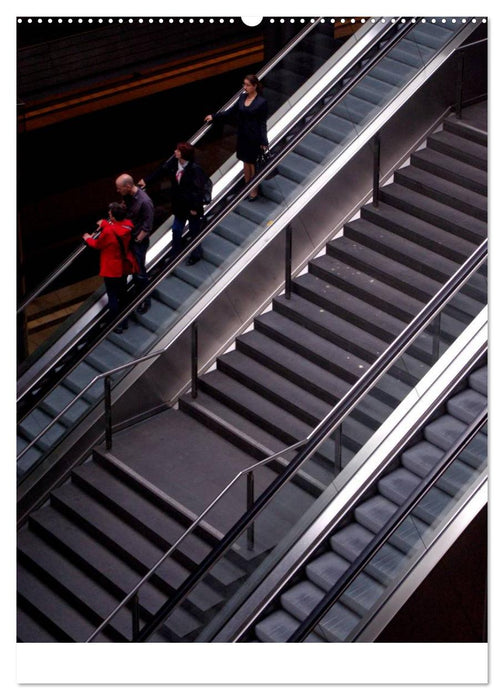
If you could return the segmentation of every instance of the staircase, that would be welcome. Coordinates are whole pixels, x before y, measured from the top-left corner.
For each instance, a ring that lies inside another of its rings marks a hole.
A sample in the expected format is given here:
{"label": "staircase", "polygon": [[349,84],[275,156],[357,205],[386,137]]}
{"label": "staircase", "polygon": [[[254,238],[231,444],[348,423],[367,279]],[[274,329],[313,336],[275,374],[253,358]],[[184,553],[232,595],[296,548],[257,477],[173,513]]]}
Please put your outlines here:
{"label": "staircase", "polygon": [[[363,206],[359,216],[344,227],[344,235],[328,243],[326,253],[311,261],[308,271],[295,279],[291,299],[278,295],[271,309],[256,318],[253,329],[237,338],[235,348],[219,357],[216,367],[200,378],[197,398],[182,396],[178,405],[115,435],[111,452],[99,449],[52,493],[47,503],[31,514],[18,537],[18,641],[83,641],[239,470],[305,437],[486,236],[486,149],[482,133],[470,126],[470,109],[466,121],[449,117],[442,126],[381,191],[379,207]],[[341,463],[335,458],[336,446],[324,447],[283,490],[275,521],[259,525],[254,549],[236,548],[203,588],[198,587],[158,634],[157,641],[192,641],[210,617],[321,492],[415,384],[431,359],[430,340],[426,338],[409,351],[408,371],[396,370],[367,397],[344,425]],[[207,518],[140,593],[140,621],[146,621],[245,510],[244,490]],[[452,342],[486,303],[486,276],[483,270],[446,310],[442,327],[442,347]],[[130,639],[131,613],[122,611],[100,637],[100,642]],[[279,459],[261,470],[255,493],[261,492],[286,462]]]}

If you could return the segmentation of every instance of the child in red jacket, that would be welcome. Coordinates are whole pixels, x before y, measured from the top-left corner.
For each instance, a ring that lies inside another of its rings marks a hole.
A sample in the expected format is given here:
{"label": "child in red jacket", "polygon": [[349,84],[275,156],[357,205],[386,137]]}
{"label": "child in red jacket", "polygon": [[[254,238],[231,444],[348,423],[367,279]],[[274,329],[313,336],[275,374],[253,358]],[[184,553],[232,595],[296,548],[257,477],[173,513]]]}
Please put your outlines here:
{"label": "child in red jacket", "polygon": [[[127,219],[124,207],[120,204],[115,202],[109,205],[109,219],[98,221],[100,232],[96,238],[87,233],[82,236],[87,245],[100,251],[100,274],[103,278],[107,292],[109,309],[112,317],[116,317],[124,305],[127,286],[127,275],[137,271],[137,263],[129,248],[133,223]],[[121,333],[129,327],[126,319],[113,330],[117,333]]]}

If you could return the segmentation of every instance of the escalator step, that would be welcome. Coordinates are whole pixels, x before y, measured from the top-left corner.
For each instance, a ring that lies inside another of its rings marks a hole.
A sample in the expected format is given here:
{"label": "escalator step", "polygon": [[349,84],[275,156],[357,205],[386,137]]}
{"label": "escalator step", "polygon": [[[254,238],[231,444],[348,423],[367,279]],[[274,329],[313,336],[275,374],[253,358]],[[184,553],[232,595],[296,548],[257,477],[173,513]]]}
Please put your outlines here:
{"label": "escalator step", "polygon": [[153,296],[151,299],[151,304],[150,309],[144,314],[137,317],[140,325],[131,324],[129,329],[115,341],[119,345],[124,337],[125,342],[122,346],[128,348],[131,353],[131,348],[135,347],[136,339],[142,344],[142,354],[148,350],[153,344],[154,339],[151,334],[145,336],[145,331],[156,334],[171,326],[177,317],[177,312]]}
{"label": "escalator step", "polygon": [[[381,495],[377,495],[369,499],[357,507],[354,514],[355,519],[362,525],[376,534],[390,519],[396,512],[398,506]],[[390,538],[390,544],[399,549],[404,553],[408,553],[418,542],[419,534],[428,527],[419,522],[418,518],[411,516],[404,521],[395,531]]]}
{"label": "escalator step", "polygon": [[228,260],[232,260],[238,252],[236,244],[230,242],[228,239],[224,238],[216,233],[208,237],[202,245],[203,257],[217,267],[220,266]]}
{"label": "escalator step", "polygon": [[486,396],[472,389],[468,389],[460,392],[449,400],[447,404],[448,412],[456,418],[468,424],[470,424],[487,406],[488,401]]}
{"label": "escalator step", "polygon": [[310,133],[298,144],[294,150],[294,152],[317,163],[321,163],[334,156],[333,152],[335,147],[335,142],[314,133]]}
{"label": "escalator step", "polygon": [[[308,581],[303,581],[281,595],[281,603],[286,612],[292,615],[300,621],[304,620],[323,597],[325,593],[319,588]],[[315,630],[316,633],[331,641],[344,641],[360,621],[360,617],[353,613],[340,603],[336,603],[319,624]]]}
{"label": "escalator step", "polygon": [[191,296],[197,292],[196,289],[182,280],[174,274],[169,274],[156,288],[155,295],[158,296],[163,303],[170,306],[174,309],[178,309],[182,305],[187,303]]}
{"label": "escalator step", "polygon": [[[258,639],[263,642],[279,643],[286,642],[299,626],[299,621],[295,618],[283,610],[278,610],[269,615],[255,626],[255,633]],[[304,640],[307,642],[323,642],[324,640],[316,634],[312,633]]]}
{"label": "escalator step", "polygon": [[[76,394],[80,393],[100,372],[84,361],[78,364],[76,368],[63,379],[63,384]],[[90,403],[94,403],[102,398],[104,389],[103,382],[98,381],[91,386],[82,397]]]}
{"label": "escalator step", "polygon": [[[310,562],[306,567],[307,578],[318,587],[325,591],[329,591],[334,586],[350,565],[348,561],[333,552],[327,552]],[[350,585],[341,597],[341,602],[359,615],[364,616],[383,593],[383,586],[364,573],[361,573]]]}
{"label": "escalator step", "polygon": [[256,223],[232,211],[225,218],[216,228],[215,232],[235,244],[240,245],[252,235],[257,229]]}
{"label": "escalator step", "polygon": [[488,378],[487,373],[487,365],[471,373],[469,379],[469,383],[470,387],[482,394],[487,395]]}
{"label": "escalator step", "polygon": [[[445,451],[449,450],[454,443],[467,428],[467,424],[447,414],[442,416],[425,427],[424,432],[426,439]],[[478,433],[464,451],[460,454],[460,459],[476,469],[480,468],[481,464],[487,459],[487,441],[485,436],[480,433]]]}
{"label": "escalator step", "polygon": [[[41,404],[42,408],[54,417],[67,407],[71,401],[75,398],[75,394],[62,385],[59,385],[45,397]],[[60,420],[67,426],[71,426],[78,422],[83,415],[89,408],[89,403],[80,398],[63,414]]]}
{"label": "escalator step", "polygon": [[[51,421],[53,418],[39,408],[35,408],[19,425],[22,432],[30,442],[37,437],[40,433]],[[43,435],[37,441],[35,447],[44,452],[50,449],[59,438],[63,436],[65,432],[65,428],[57,422]]]}
{"label": "escalator step", "polygon": [[[427,441],[421,441],[401,454],[401,462],[407,469],[416,474],[421,478],[425,478],[440,461],[444,457],[444,452]],[[462,488],[474,478],[477,472],[471,467],[458,459],[456,459],[443,475],[435,484],[451,496],[456,496]]]}
{"label": "escalator step", "polygon": [[316,162],[295,152],[291,152],[281,162],[278,167],[279,172],[285,177],[296,182],[301,183],[305,182],[310,177],[317,166]]}
{"label": "escalator step", "polygon": [[112,337],[106,339],[99,344],[98,347],[89,354],[86,359],[89,364],[96,369],[98,373],[105,372],[129,362],[133,359],[131,354],[127,353],[113,342]]}
{"label": "escalator step", "polygon": [[[357,558],[374,537],[374,533],[359,523],[355,522],[342,528],[330,538],[330,543],[333,550],[352,562]],[[400,550],[386,542],[369,563],[365,569],[368,574],[384,585],[388,585],[395,577],[397,573],[403,566],[407,558]]]}

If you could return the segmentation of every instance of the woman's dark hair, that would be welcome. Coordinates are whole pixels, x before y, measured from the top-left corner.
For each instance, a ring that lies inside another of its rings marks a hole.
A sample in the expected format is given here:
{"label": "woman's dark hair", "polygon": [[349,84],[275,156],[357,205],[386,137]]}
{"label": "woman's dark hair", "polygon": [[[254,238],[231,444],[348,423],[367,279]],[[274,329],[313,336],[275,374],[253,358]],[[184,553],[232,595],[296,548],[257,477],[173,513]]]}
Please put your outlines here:
{"label": "woman's dark hair", "polygon": [[186,142],[179,142],[176,146],[177,149],[180,150],[183,159],[189,161],[194,161],[194,147],[190,143]]}
{"label": "woman's dark hair", "polygon": [[108,209],[110,213],[116,221],[123,221],[126,217],[126,211],[125,207],[121,204],[116,202],[110,203]]}
{"label": "woman's dark hair", "polygon": [[259,94],[261,94],[263,89],[262,85],[257,76],[253,74],[249,74],[244,77],[244,80],[248,80],[253,86]]}

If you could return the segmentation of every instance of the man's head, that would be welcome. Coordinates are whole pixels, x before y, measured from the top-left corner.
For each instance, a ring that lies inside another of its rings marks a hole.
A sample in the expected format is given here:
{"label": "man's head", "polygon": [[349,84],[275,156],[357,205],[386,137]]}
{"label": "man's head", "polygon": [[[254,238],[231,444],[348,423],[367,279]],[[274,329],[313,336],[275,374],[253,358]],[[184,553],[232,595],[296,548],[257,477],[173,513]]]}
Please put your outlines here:
{"label": "man's head", "polygon": [[118,193],[123,196],[131,194],[135,194],[134,193],[136,189],[132,176],[128,174],[121,174],[116,180],[116,188]]}

